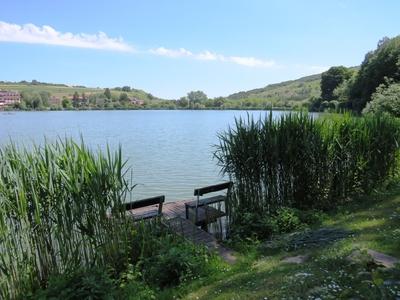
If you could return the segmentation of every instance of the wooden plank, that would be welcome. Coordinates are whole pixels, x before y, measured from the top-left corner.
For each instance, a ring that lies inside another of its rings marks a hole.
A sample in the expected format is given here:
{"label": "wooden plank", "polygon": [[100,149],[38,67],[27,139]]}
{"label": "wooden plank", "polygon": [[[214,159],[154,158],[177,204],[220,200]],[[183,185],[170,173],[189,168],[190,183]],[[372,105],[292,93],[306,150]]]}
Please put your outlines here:
{"label": "wooden plank", "polygon": [[150,211],[146,211],[138,212],[130,211],[131,216],[136,220],[143,220],[156,217],[158,216],[158,210],[148,210]]}
{"label": "wooden plank", "polygon": [[194,190],[194,196],[202,196],[205,194],[231,188],[233,184],[232,182],[227,182],[219,184],[218,184],[200,188]]}
{"label": "wooden plank", "polygon": [[135,201],[127,203],[125,203],[125,210],[130,210],[140,208],[157,204],[160,205],[165,202],[165,196],[163,195],[159,196],[158,196],[140,200]]}

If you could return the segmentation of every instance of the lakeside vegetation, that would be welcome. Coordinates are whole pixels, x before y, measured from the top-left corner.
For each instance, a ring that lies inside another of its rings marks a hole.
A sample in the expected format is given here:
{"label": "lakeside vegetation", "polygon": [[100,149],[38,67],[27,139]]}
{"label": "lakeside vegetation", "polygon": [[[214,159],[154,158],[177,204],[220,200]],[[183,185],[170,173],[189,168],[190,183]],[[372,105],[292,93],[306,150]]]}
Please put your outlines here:
{"label": "lakeside vegetation", "polygon": [[[397,143],[400,128],[398,120],[387,115],[368,115],[360,118],[349,115],[328,116],[316,119],[306,113],[290,113],[274,121],[271,116],[261,120],[237,120],[235,126],[220,135],[221,142],[216,151],[220,166],[233,180],[234,188],[227,202],[228,224],[228,238],[225,243],[236,250],[239,260],[238,266],[230,266],[201,246],[194,245],[170,231],[158,219],[148,223],[135,222],[125,213],[124,202],[131,188],[125,175],[130,173],[120,151],[94,152],[82,143],[78,144],[70,140],[63,140],[28,150],[11,145],[0,150],[0,248],[2,252],[0,264],[0,289],[2,298],[21,299],[164,299],[192,297],[231,299],[237,290],[228,283],[244,276],[258,285],[266,282],[269,273],[273,275],[266,286],[275,288],[267,291],[260,288],[260,294],[276,297],[305,292],[315,296],[357,295],[356,291],[364,293],[394,295],[400,287],[382,285],[383,280],[394,280],[400,271],[397,267],[388,271],[382,270],[377,266],[370,268],[369,257],[366,253],[353,271],[345,267],[345,257],[357,249],[365,250],[362,245],[375,243],[369,235],[354,236],[342,230],[353,223],[343,224],[334,230],[329,224],[336,218],[329,219],[327,215],[359,205],[359,198],[368,199],[378,191],[398,182],[399,150]],[[334,236],[332,243],[313,250],[301,250],[285,234],[295,231],[308,236],[308,229],[321,225],[330,227]],[[400,219],[387,216],[389,225],[383,227],[389,237],[375,249],[389,250],[388,254],[397,255],[400,251],[396,238]],[[305,251],[312,260],[302,266],[280,266],[283,256],[299,253]],[[284,285],[279,279],[279,275],[294,276],[304,267],[314,277],[304,278],[305,288],[293,280]],[[319,268],[330,270],[341,290],[329,290],[321,278]],[[355,278],[356,272],[369,272],[370,278],[378,278],[367,285]],[[344,272],[348,272],[344,277],[332,269],[332,264],[340,265]],[[367,226],[384,226],[365,215]],[[252,293],[245,287],[238,295],[252,297]],[[254,263],[263,264],[267,274],[254,268]],[[214,286],[205,291],[202,286],[214,285],[222,287],[213,294]],[[336,244],[336,235],[342,241]],[[379,206],[386,202],[373,202]],[[351,244],[358,239],[359,245]]]}
{"label": "lakeside vegetation", "polygon": [[[339,115],[317,118],[301,113],[283,115],[275,121],[271,112],[265,119],[255,120],[249,117],[248,120],[237,119],[235,125],[226,132],[220,134],[220,141],[215,154],[223,173],[235,184],[227,208],[232,234],[259,235],[264,238],[270,237],[272,233],[284,230],[280,225],[273,222],[277,215],[279,224],[281,212],[291,213],[291,209],[303,211],[312,210],[327,210],[346,203],[355,196],[368,194],[392,178],[398,170],[398,141],[400,137],[400,124],[398,120],[385,115],[374,115],[356,118],[349,115]],[[249,216],[251,220],[246,220],[243,216]]]}
{"label": "lakeside vegetation", "polygon": [[[11,145],[0,148],[0,298],[13,299],[248,299],[272,298],[345,299],[351,298],[392,299],[400,297],[400,263],[385,267],[373,258],[371,249],[400,259],[400,189],[399,184],[400,96],[400,37],[380,40],[376,50],[367,54],[360,68],[333,67],[322,74],[211,100],[201,91],[194,91],[178,100],[164,100],[130,87],[88,90],[84,88],[36,82],[22,82],[13,86],[22,88],[23,102],[17,109],[139,109],[148,108],[189,109],[266,109],[283,103],[283,107],[337,112],[343,110],[353,111],[342,114],[324,114],[317,118],[305,112],[286,114],[275,120],[271,113],[263,119],[237,119],[234,125],[219,134],[219,141],[214,154],[221,171],[233,181],[233,188],[227,200],[227,238],[224,245],[237,251],[237,265],[229,265],[203,247],[191,243],[172,232],[158,219],[148,222],[135,222],[125,211],[124,204],[132,188],[128,167],[121,150],[100,152],[68,139],[27,149]],[[59,106],[51,107],[50,100],[53,94],[63,98]],[[130,97],[144,99],[144,104],[132,104]],[[1,83],[0,89],[13,84]]]}
{"label": "lakeside vegetation", "polygon": [[157,221],[153,223],[134,223],[132,218],[126,215],[124,205],[127,193],[131,190],[125,175],[128,171],[122,158],[121,151],[94,152],[86,147],[84,143],[77,144],[70,140],[60,141],[30,150],[18,149],[13,145],[0,149],[0,298],[8,299],[154,299],[154,295],[159,289],[175,285],[208,273],[209,269],[218,268],[218,262],[212,263],[215,259],[201,247],[197,247],[170,232]]}

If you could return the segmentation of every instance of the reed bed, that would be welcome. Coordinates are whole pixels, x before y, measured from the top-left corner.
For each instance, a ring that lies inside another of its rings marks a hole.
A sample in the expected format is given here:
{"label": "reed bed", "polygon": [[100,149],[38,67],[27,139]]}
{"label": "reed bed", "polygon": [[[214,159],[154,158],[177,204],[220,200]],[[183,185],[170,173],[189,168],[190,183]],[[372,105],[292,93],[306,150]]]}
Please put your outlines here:
{"label": "reed bed", "polygon": [[71,140],[59,141],[53,144],[48,144],[28,150],[20,149],[13,144],[0,150],[0,299],[18,298],[29,293],[39,287],[44,287],[51,274],[63,274],[81,267],[89,267],[107,264],[116,269],[124,263],[129,245],[130,227],[122,205],[129,187],[124,177],[126,168],[120,150],[113,153],[108,149],[105,153],[92,153],[82,141],[79,145]]}
{"label": "reed bed", "polygon": [[399,123],[396,119],[382,115],[355,117],[348,114],[318,118],[306,113],[292,113],[283,115],[275,120],[270,112],[264,119],[255,120],[249,116],[245,119],[237,119],[233,127],[219,134],[220,143],[216,147],[215,156],[223,174],[228,175],[235,184],[227,206],[230,225],[236,223],[244,213],[253,213],[264,215],[273,214],[279,207],[292,207],[300,209],[326,209],[343,202],[356,195],[365,194],[380,186],[397,171],[399,149],[397,141],[399,136]]}

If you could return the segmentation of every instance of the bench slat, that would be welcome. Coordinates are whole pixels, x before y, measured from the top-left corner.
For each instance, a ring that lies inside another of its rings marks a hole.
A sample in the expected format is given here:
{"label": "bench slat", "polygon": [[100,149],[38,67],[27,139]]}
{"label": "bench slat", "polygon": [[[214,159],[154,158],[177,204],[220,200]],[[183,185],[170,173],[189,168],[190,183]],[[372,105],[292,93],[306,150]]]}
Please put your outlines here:
{"label": "bench slat", "polygon": [[[222,202],[226,200],[226,196],[221,195],[217,195],[217,196],[201,199],[200,198],[198,206],[203,206],[215,203]],[[195,200],[185,203],[185,205],[191,208],[195,208],[197,203],[197,200]]]}
{"label": "bench slat", "polygon": [[162,196],[158,196],[150,198],[139,200],[127,203],[125,203],[125,210],[130,210],[144,207],[152,205],[159,204],[161,205],[165,201],[165,197],[163,194]]}
{"label": "bench slat", "polygon": [[134,213],[132,213],[133,218],[137,221],[144,220],[152,218],[159,216],[158,211],[147,211],[149,212],[144,212],[136,214]]}
{"label": "bench slat", "polygon": [[218,184],[205,187],[196,189],[194,191],[194,196],[203,196],[203,195],[208,193],[220,191],[225,189],[229,189],[232,185],[232,182],[227,182],[219,184]]}

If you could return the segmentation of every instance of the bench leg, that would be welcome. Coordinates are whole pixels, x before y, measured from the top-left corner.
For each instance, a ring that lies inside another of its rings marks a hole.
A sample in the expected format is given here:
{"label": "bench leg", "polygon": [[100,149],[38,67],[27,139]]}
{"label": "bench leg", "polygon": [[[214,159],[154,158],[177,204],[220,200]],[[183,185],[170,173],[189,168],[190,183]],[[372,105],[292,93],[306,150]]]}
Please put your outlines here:
{"label": "bench leg", "polygon": [[208,227],[207,223],[202,223],[201,228],[203,231],[208,232]]}

